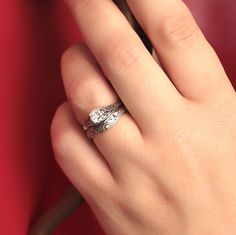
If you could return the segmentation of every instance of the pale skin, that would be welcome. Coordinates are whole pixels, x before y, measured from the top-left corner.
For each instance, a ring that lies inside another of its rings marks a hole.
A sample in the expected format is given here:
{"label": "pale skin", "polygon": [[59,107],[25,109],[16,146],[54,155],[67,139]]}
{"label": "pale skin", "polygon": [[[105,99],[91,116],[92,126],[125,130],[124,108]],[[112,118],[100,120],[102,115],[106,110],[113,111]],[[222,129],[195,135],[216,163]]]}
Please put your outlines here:
{"label": "pale skin", "polygon": [[[186,6],[181,0],[126,0],[129,6],[151,41],[160,63],[150,55],[123,15],[111,0],[67,0],[68,5],[71,9],[84,39],[84,43],[74,45],[63,54],[61,64],[64,85],[68,100],[57,109],[51,128],[52,143],[56,159],[61,168],[87,201],[106,234],[111,235],[214,235],[236,234],[236,97],[235,92],[216,54],[203,35]],[[116,102],[120,98],[130,112],[121,117],[119,121],[109,130],[96,136],[92,141],[88,139],[82,127],[92,109]]]}

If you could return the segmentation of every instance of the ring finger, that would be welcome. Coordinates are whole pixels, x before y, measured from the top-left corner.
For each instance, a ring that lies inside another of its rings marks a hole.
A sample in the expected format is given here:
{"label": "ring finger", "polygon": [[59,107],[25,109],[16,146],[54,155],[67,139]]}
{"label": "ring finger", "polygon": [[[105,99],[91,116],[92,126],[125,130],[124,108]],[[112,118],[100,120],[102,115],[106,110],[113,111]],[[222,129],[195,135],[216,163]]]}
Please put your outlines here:
{"label": "ring finger", "polygon": [[[78,24],[81,33],[86,44],[98,62],[107,78],[111,83],[113,87],[139,126],[143,133],[147,135],[152,134],[154,129],[160,132],[163,127],[163,123],[167,123],[172,119],[173,111],[183,104],[183,98],[171,82],[165,73],[152,57],[138,36],[115,4],[110,0],[96,1],[98,0],[67,0]],[[153,124],[153,119],[154,115],[160,122]]]}
{"label": "ring finger", "polygon": [[[62,58],[62,74],[65,88],[68,99],[80,124],[83,125],[87,119],[90,112],[94,109],[117,102],[120,99],[104,76],[94,58],[85,44],[79,44],[72,47],[65,52]],[[142,143],[142,136],[138,126],[128,112],[119,118],[121,119],[110,129],[97,135],[93,138],[96,145],[112,169],[120,172],[120,168],[130,167],[125,156],[130,155],[127,153],[138,152],[131,146],[141,146],[136,144]]]}

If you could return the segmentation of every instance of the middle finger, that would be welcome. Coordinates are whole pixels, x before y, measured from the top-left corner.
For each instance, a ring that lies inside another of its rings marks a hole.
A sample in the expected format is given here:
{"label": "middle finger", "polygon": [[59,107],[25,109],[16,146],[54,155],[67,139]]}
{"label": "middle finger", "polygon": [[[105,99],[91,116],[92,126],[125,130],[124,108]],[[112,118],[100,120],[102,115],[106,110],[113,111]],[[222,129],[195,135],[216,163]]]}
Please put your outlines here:
{"label": "middle finger", "polygon": [[[153,125],[153,115],[158,116],[158,120],[162,119],[165,120],[167,119],[166,113],[172,114],[169,108],[170,106],[174,107],[178,106],[180,100],[183,98],[168,78],[164,72],[149,53],[138,36],[132,28],[124,16],[111,0],[105,0],[101,1],[93,0],[70,0],[69,3],[77,21],[81,32],[86,43],[94,55],[101,67],[105,75],[110,81],[119,96],[124,103],[131,114],[141,128],[147,130],[148,126],[152,131]],[[142,114],[148,113],[147,116]]]}

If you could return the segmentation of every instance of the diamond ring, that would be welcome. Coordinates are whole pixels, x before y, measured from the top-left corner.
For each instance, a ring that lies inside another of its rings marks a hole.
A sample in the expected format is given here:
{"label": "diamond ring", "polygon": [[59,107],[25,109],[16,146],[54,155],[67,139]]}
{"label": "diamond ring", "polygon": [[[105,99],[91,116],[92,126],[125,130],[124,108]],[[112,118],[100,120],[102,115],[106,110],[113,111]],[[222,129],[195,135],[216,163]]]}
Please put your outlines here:
{"label": "diamond ring", "polygon": [[123,103],[119,101],[119,102],[116,103],[111,105],[104,106],[100,108],[95,109],[90,112],[88,120],[85,123],[83,127],[87,132],[87,136],[92,139],[94,136],[100,133],[104,132],[108,129],[112,127],[127,110]]}

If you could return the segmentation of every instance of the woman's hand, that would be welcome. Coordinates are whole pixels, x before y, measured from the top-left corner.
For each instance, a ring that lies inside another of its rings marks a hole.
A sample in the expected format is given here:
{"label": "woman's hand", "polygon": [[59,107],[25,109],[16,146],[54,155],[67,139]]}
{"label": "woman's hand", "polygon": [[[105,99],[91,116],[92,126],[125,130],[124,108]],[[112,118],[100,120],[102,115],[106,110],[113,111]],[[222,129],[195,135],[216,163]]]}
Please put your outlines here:
{"label": "woman's hand", "polygon": [[[152,42],[161,65],[150,55],[123,15],[111,0],[68,0],[86,44],[78,44],[67,50],[62,57],[62,73],[68,102],[61,105],[56,112],[52,125],[52,143],[58,163],[89,204],[106,233],[112,235],[211,235],[236,234],[236,99],[235,92],[217,56],[202,34],[186,6],[179,0],[127,0],[128,4]],[[82,127],[90,112],[95,108],[114,103],[120,98],[130,112],[121,117],[119,121],[111,129],[94,137],[94,143],[88,139]]]}

